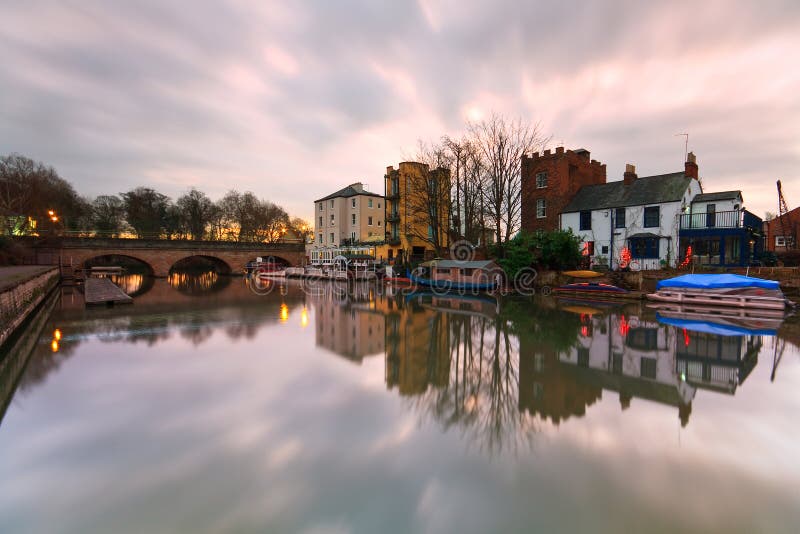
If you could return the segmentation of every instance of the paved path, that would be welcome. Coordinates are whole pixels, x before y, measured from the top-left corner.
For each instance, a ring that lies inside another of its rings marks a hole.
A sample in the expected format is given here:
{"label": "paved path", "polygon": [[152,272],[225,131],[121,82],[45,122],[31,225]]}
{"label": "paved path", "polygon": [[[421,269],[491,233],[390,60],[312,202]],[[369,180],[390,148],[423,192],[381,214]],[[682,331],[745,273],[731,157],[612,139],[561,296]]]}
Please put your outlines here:
{"label": "paved path", "polygon": [[128,295],[108,278],[87,278],[84,283],[84,298],[87,305],[93,304],[122,303],[132,303],[133,299]]}
{"label": "paved path", "polygon": [[0,267],[0,292],[15,286],[53,268],[53,266],[4,266]]}

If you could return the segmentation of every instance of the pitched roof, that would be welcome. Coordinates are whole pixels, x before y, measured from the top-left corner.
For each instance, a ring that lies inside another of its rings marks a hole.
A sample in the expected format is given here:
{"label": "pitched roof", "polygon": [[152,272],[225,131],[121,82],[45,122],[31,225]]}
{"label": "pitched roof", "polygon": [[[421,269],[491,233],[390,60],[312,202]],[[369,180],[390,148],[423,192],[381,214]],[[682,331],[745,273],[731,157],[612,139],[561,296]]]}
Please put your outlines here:
{"label": "pitched roof", "polygon": [[331,194],[319,199],[315,200],[315,202],[318,202],[340,197],[346,198],[355,196],[359,195],[377,197],[384,197],[382,195],[364,190],[359,191],[350,185]]}
{"label": "pitched roof", "polygon": [[736,200],[742,197],[741,192],[742,191],[736,190],[732,191],[728,191],[709,193],[702,193],[695,196],[692,202],[703,202],[721,200]]}
{"label": "pitched roof", "polygon": [[564,213],[609,208],[622,207],[680,201],[692,178],[685,176],[684,171],[666,174],[639,178],[629,185],[625,185],[623,181],[616,181],[603,184],[591,185],[582,187],[564,209]]}

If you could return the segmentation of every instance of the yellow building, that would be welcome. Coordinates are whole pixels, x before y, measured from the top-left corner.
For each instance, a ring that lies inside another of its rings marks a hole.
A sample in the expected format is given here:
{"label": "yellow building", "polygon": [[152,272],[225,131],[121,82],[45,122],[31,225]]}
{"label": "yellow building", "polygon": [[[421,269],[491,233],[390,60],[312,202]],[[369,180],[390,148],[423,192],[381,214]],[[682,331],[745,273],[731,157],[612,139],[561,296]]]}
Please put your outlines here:
{"label": "yellow building", "polygon": [[396,170],[389,165],[385,177],[385,197],[386,245],[378,251],[378,256],[396,264],[411,261],[420,261],[438,256],[444,256],[449,245],[450,181],[449,170],[441,168],[430,170],[427,164],[416,162],[401,162]]}

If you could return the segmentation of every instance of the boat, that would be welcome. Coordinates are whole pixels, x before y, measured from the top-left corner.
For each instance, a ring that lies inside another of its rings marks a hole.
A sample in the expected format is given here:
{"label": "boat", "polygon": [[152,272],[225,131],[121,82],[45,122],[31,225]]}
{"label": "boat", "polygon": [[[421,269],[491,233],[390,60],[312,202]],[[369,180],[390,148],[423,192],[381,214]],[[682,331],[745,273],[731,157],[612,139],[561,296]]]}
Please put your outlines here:
{"label": "boat", "polygon": [[628,291],[620,287],[605,283],[585,282],[562,285],[554,289],[559,293],[570,293],[574,292],[587,293],[626,294]]}
{"label": "boat", "polygon": [[501,284],[503,276],[503,270],[492,260],[477,261],[433,260],[420,264],[418,268],[407,275],[412,284],[427,288],[446,291],[453,290],[460,291],[490,291],[498,288]]}
{"label": "boat", "polygon": [[768,280],[735,274],[688,274],[658,282],[655,293],[647,295],[648,299],[661,302],[689,305],[710,306],[719,306],[773,310],[784,310],[790,303],[784,296],[777,281]]}
{"label": "boat", "polygon": [[680,305],[671,303],[658,303],[648,305],[657,310],[656,317],[659,322],[682,328],[720,335],[777,335],[777,331],[786,316],[785,312],[781,310],[756,310],[744,308],[709,306]]}
{"label": "boat", "polygon": [[260,279],[282,278],[286,277],[286,268],[277,264],[263,264],[256,270],[257,274]]}
{"label": "boat", "polygon": [[603,276],[603,274],[595,271],[589,270],[575,270],[573,271],[565,271],[561,274],[572,277],[577,278],[594,278],[598,277]]}

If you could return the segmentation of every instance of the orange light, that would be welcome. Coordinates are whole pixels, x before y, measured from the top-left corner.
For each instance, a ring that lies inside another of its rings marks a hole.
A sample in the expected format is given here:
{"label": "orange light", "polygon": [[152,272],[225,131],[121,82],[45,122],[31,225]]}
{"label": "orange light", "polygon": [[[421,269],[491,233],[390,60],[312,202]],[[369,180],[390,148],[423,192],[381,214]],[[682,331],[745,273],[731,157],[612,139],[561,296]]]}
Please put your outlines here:
{"label": "orange light", "polygon": [[60,341],[62,337],[62,333],[61,333],[60,329],[56,328],[54,331],[53,336],[54,339],[58,341]]}
{"label": "orange light", "polygon": [[57,222],[58,221],[58,217],[56,216],[52,216],[51,219],[53,222]]}
{"label": "orange light", "polygon": [[284,324],[287,320],[288,322],[289,315],[289,311],[288,306],[284,303],[285,304],[281,304],[280,311],[280,322]]}
{"label": "orange light", "polygon": [[53,215],[54,217],[55,212],[52,210],[48,210],[48,215],[52,217]]}
{"label": "orange light", "polygon": [[307,327],[309,322],[307,307],[303,307],[300,318],[302,328],[303,327]]}
{"label": "orange light", "polygon": [[55,340],[52,340],[51,345],[52,352],[58,352],[59,348],[59,344],[57,340],[53,339]]}

